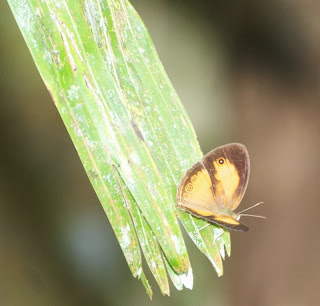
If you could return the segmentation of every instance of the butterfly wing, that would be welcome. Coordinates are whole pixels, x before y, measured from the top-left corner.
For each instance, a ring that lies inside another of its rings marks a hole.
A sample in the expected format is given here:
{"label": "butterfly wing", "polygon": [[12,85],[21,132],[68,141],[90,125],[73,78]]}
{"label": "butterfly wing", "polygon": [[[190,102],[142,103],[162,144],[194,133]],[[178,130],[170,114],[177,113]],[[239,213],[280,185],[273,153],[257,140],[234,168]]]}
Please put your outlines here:
{"label": "butterfly wing", "polygon": [[[212,209],[212,204],[214,201],[214,199],[212,187],[212,183],[208,172],[202,164],[201,162],[197,162],[193,167],[188,170],[186,174],[183,178],[178,189],[177,194],[177,205],[186,210],[189,208],[191,210],[194,205],[198,210],[202,209],[204,214],[207,210],[209,213]],[[200,210],[198,213],[200,214]]]}
{"label": "butterfly wing", "polygon": [[[207,154],[202,161],[197,163],[187,171],[181,182],[177,192],[177,206],[197,217],[216,223],[230,229],[240,231],[248,231],[248,227],[234,218],[232,211],[238,207],[245,192],[248,182],[250,167],[248,154],[246,148],[240,144],[230,144],[215,149]],[[220,159],[224,161],[221,165],[219,162]]]}
{"label": "butterfly wing", "polygon": [[233,211],[238,207],[243,197],[247,187],[250,170],[250,165],[249,156],[246,147],[241,144],[234,143],[219,147],[210,152],[204,157],[202,162],[208,173],[212,182],[212,188],[215,204],[221,207],[226,207]]}
{"label": "butterfly wing", "polygon": [[201,162],[197,162],[192,168],[188,170],[186,174],[183,178],[177,192],[177,206],[195,216],[220,225],[233,230],[242,231],[246,231],[248,230],[247,226],[230,216],[219,212],[221,210],[216,201],[211,178],[207,170]]}

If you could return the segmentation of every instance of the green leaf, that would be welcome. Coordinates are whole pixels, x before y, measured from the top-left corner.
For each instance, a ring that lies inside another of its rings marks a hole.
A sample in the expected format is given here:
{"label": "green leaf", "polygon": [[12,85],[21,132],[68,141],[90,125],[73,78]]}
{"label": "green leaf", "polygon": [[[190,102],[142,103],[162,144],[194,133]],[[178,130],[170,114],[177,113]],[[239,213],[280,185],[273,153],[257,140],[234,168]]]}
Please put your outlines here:
{"label": "green leaf", "polygon": [[152,292],[142,268],[141,250],[163,294],[169,294],[169,286],[165,268],[177,289],[192,288],[193,277],[186,248],[178,222],[177,214],[184,227],[198,248],[210,259],[219,276],[223,273],[221,254],[224,258],[224,247],[230,253],[230,238],[229,233],[214,225],[200,231],[205,222],[176,209],[176,189],[185,171],[201,158],[202,154],[192,125],[180,101],[161,64],[145,26],[129,2],[124,0],[101,1],[55,0],[8,0],[10,6],[39,71],[53,99],[76,148],[85,169],[112,226],[133,275],[141,279],[151,298]]}

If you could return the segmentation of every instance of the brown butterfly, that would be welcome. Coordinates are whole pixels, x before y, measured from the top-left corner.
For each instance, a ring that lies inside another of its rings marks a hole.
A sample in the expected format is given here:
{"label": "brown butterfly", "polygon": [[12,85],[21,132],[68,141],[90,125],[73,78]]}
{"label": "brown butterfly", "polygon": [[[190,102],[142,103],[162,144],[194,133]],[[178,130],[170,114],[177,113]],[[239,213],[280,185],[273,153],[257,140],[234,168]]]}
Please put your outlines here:
{"label": "brown butterfly", "polygon": [[242,216],[252,216],[265,218],[261,216],[243,214],[241,213],[262,203],[261,202],[239,213],[233,212],[239,205],[243,197],[247,187],[250,170],[250,165],[249,156],[246,148],[243,144],[232,143],[214,149],[204,156],[202,160],[192,166],[186,173],[181,182],[177,192],[177,206],[183,210],[190,213],[196,217],[204,219],[209,222],[224,226],[228,229],[238,231],[249,231],[248,226],[238,220]]}

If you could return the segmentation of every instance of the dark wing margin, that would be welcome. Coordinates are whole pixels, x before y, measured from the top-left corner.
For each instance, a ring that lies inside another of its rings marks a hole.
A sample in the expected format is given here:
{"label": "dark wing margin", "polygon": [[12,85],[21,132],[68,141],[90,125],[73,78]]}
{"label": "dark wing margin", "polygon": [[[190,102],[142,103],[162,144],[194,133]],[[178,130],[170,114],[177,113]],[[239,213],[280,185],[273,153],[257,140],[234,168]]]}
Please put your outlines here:
{"label": "dark wing margin", "polygon": [[245,232],[249,230],[248,226],[229,216],[216,214],[215,213],[211,211],[211,212],[204,210],[198,210],[195,205],[194,207],[185,205],[183,206],[178,205],[178,207],[198,218],[201,219],[205,220],[208,222],[217,224],[222,226],[230,230]]}

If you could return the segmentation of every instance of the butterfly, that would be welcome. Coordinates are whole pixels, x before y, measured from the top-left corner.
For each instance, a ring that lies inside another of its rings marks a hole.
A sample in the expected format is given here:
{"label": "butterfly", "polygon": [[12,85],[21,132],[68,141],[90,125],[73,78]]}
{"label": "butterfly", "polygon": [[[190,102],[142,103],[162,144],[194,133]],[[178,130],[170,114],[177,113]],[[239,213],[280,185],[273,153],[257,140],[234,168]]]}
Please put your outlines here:
{"label": "butterfly", "polygon": [[251,216],[263,218],[266,217],[244,214],[241,213],[263,203],[261,202],[256,204],[238,213],[233,212],[239,205],[245,193],[248,183],[250,171],[250,162],[247,150],[244,145],[236,143],[231,143],[214,149],[204,156],[202,160],[193,165],[186,173],[182,179],[177,191],[177,206],[181,209],[197,217],[222,226],[228,229],[238,231],[248,231],[250,227],[239,221],[241,216]]}

